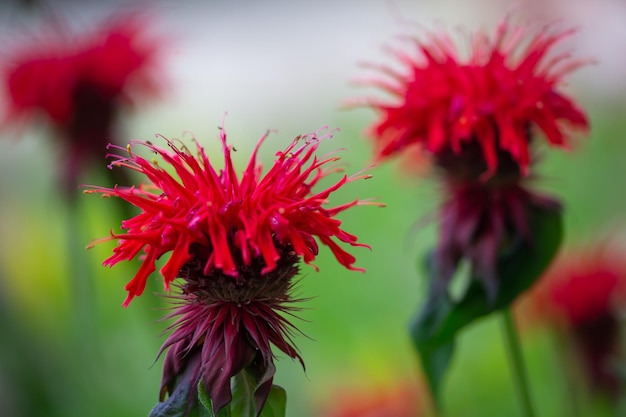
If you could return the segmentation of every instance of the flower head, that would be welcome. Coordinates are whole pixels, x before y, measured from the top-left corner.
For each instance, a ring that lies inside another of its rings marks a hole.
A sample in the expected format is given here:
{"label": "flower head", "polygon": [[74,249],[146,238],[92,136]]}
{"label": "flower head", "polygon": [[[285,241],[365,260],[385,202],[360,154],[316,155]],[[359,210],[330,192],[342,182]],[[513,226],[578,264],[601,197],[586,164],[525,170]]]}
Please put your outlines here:
{"label": "flower head", "polygon": [[579,354],[589,379],[589,386],[606,393],[619,395],[620,382],[616,370],[611,369],[610,362],[618,356],[623,324],[623,306],[626,301],[626,263],[621,249],[612,243],[606,242],[601,245],[566,251],[556,261],[533,288],[522,306],[525,316],[531,316],[533,322],[545,323],[559,330]]}
{"label": "flower head", "polygon": [[372,100],[367,104],[379,112],[380,118],[370,129],[376,143],[377,158],[386,158],[414,145],[422,146],[437,159],[441,154],[450,152],[461,156],[477,147],[481,154],[478,159],[472,156],[473,163],[482,170],[485,178],[495,175],[500,167],[502,155],[507,154],[522,173],[527,174],[531,160],[529,149],[531,128],[536,127],[542,131],[550,145],[568,147],[569,135],[565,128],[588,129],[588,121],[583,111],[569,98],[558,89],[565,76],[584,62],[573,60],[565,53],[551,55],[552,48],[574,31],[551,33],[548,29],[529,37],[526,29],[503,20],[492,38],[481,31],[471,38],[469,56],[464,59],[449,36],[432,34],[425,41],[413,39],[417,52],[414,57],[402,52],[395,53],[407,68],[403,73],[385,65],[376,67],[391,79],[373,82],[393,95],[395,101]]}
{"label": "flower head", "polygon": [[121,223],[128,232],[120,234],[112,233],[106,240],[120,240],[113,255],[103,263],[108,266],[135,258],[143,249],[145,253],[140,270],[125,288],[129,293],[124,305],[128,305],[133,297],[143,292],[148,277],[155,269],[156,260],[170,251],[171,255],[160,270],[166,290],[177,276],[182,267],[194,258],[191,248],[198,244],[207,251],[202,270],[205,276],[217,270],[235,280],[241,276],[240,266],[248,267],[259,258],[262,262],[261,275],[273,271],[287,247],[309,265],[319,252],[315,237],[330,248],[339,262],[349,269],[363,270],[352,266],[356,259],[339,245],[338,241],[353,246],[367,246],[357,242],[357,237],[343,230],[336,214],[362,202],[356,200],[340,206],[325,208],[328,197],[346,183],[366,176],[350,177],[344,176],[332,186],[315,193],[311,190],[320,180],[337,170],[324,168],[340,158],[332,155],[320,160],[314,154],[321,138],[313,135],[298,136],[286,150],[277,153],[274,165],[265,175],[261,175],[261,167],[256,161],[258,149],[267,134],[259,141],[240,179],[235,172],[225,134],[222,129],[221,134],[225,164],[223,170],[217,172],[202,147],[197,143],[197,155],[192,154],[186,147],[178,148],[174,142],[166,139],[170,149],[160,148],[148,142],[132,142],[133,145],[144,146],[158,155],[175,170],[178,177],[173,176],[154,159],[150,161],[133,152],[131,144],[127,149],[128,155],[110,155],[116,159],[110,166],[122,166],[138,171],[147,177],[152,184],[136,187],[94,188],[88,191],[121,198],[142,210],[140,214]]}
{"label": "flower head", "polygon": [[[351,270],[363,270],[354,266],[355,258],[340,245],[368,246],[357,242],[357,237],[343,230],[335,215],[351,207],[368,203],[358,200],[327,208],[329,196],[347,183],[367,176],[342,176],[333,184],[319,191],[312,190],[323,179],[339,170],[330,166],[338,157],[332,154],[319,159],[315,156],[320,140],[332,134],[298,136],[285,150],[277,153],[273,166],[265,173],[257,162],[257,151],[268,134],[262,136],[241,176],[236,174],[231,157],[232,148],[226,143],[226,134],[220,130],[224,159],[223,169],[216,170],[203,148],[196,142],[196,153],[166,138],[169,150],[147,142],[132,142],[125,155],[115,155],[111,165],[133,169],[146,176],[150,184],[138,187],[92,188],[86,192],[124,199],[139,209],[139,214],[121,223],[126,232],[100,240],[118,240],[118,246],[104,264],[109,266],[141,256],[142,264],[134,278],[125,286],[128,293],[125,306],[145,289],[147,277],[156,269],[156,261],[164,255],[170,253],[160,272],[167,290],[175,278],[182,278],[180,301],[182,305],[172,314],[178,318],[162,350],[169,348],[165,361],[162,386],[162,397],[173,390],[177,378],[197,355],[201,357],[193,382],[201,378],[217,411],[231,401],[230,378],[245,369],[257,377],[257,405],[259,412],[268,395],[274,373],[273,356],[270,343],[291,357],[300,359],[291,341],[290,332],[295,329],[281,314],[293,311],[291,291],[300,260],[310,265],[318,255],[319,243],[329,247],[340,264]],[[133,146],[143,146],[162,158],[170,170],[135,153]]]}
{"label": "flower head", "polygon": [[474,275],[482,280],[489,297],[494,300],[501,281],[497,268],[503,251],[520,242],[527,246],[533,243],[530,227],[530,211],[555,212],[560,209],[557,201],[529,190],[528,182],[533,176],[530,168],[535,161],[531,152],[536,130],[541,131],[549,144],[559,147],[568,147],[574,130],[588,130],[588,121],[584,112],[560,90],[564,77],[586,62],[572,59],[568,53],[552,53],[556,46],[574,31],[553,31],[548,27],[534,34],[504,18],[499,24],[493,36],[479,31],[469,39],[470,49],[465,57],[447,34],[430,34],[426,40],[410,39],[416,50],[416,54],[394,51],[406,70],[397,70],[387,66],[373,66],[388,77],[368,82],[392,94],[391,100],[371,99],[365,104],[378,112],[380,118],[369,128],[376,145],[375,153],[378,160],[405,153],[416,148],[428,154],[443,184],[445,197],[439,212],[440,225],[439,242],[434,256],[435,266],[441,278],[439,285],[444,289],[463,258],[469,261]]}
{"label": "flower head", "polygon": [[555,321],[560,321],[562,325],[573,328],[602,320],[606,315],[615,315],[621,302],[626,301],[626,278],[625,269],[626,265],[618,253],[612,253],[606,248],[596,249],[586,253],[573,253],[561,260],[552,268],[548,272],[542,280],[546,288],[549,305],[545,306]]}
{"label": "flower head", "polygon": [[137,100],[155,97],[160,89],[156,82],[156,58],[158,50],[156,43],[145,36],[144,24],[138,15],[124,15],[90,33],[73,34],[68,30],[56,30],[45,34],[38,42],[17,47],[8,58],[1,75],[6,91],[8,108],[3,123],[19,124],[25,121],[40,118],[48,122],[69,150],[65,176],[69,186],[74,186],[79,171],[87,165],[89,159],[104,154],[106,145],[111,141],[118,115],[124,105],[134,105]]}

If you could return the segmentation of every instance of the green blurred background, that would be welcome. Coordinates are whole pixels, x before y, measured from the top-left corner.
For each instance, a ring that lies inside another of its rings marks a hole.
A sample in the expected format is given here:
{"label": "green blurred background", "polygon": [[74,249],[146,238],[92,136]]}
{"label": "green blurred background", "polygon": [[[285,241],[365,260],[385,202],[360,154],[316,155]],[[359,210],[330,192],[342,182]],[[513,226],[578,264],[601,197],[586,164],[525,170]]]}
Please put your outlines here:
{"label": "green blurred background", "polygon": [[[5,416],[145,416],[157,400],[162,362],[154,362],[167,323],[157,321],[166,313],[161,281],[155,273],[142,297],[123,310],[124,285],[134,274],[139,262],[122,263],[111,269],[100,266],[115,244],[109,242],[86,252],[84,245],[118,227],[122,216],[112,201],[81,195],[75,208],[64,201],[57,181],[64,150],[51,141],[45,128],[31,127],[21,134],[4,133],[0,145],[0,408]],[[375,116],[368,110],[342,110],[341,105],[347,99],[376,93],[350,83],[369,74],[357,62],[387,60],[381,49],[400,35],[435,27],[491,28],[512,3],[489,1],[322,1],[309,3],[229,1],[142,3],[154,11],[154,30],[175,40],[166,53],[168,97],[128,115],[121,126],[122,138],[152,140],[157,133],[178,138],[190,130],[208,150],[219,152],[218,127],[224,113],[229,140],[240,152],[234,154],[241,168],[258,137],[268,128],[276,129],[260,153],[266,167],[296,134],[313,132],[325,125],[341,128],[335,138],[322,144],[321,151],[346,148],[341,157],[349,174],[370,165],[370,146],[362,133]],[[343,270],[326,250],[318,257],[319,273],[305,265],[298,295],[310,298],[296,323],[305,335],[295,339],[307,366],[305,373],[297,363],[278,355],[276,382],[288,389],[288,417],[313,417],[334,400],[333,393],[342,388],[407,381],[420,386],[420,369],[409,342],[407,328],[423,297],[423,284],[418,265],[425,252],[435,244],[435,224],[421,221],[436,209],[441,194],[432,178],[417,178],[391,163],[370,168],[373,179],[352,183],[336,194],[334,203],[373,197],[387,204],[387,208],[357,207],[343,214],[344,227],[373,248],[353,250],[365,274]],[[616,23],[616,15],[626,16],[623,6],[581,1],[568,8],[565,1],[519,1],[513,11],[531,19],[561,19],[582,29],[567,44],[576,54],[599,61],[571,77],[568,89],[588,111],[593,125],[590,137],[577,142],[571,152],[543,150],[538,187],[560,197],[565,204],[566,246],[610,234],[620,236],[624,226],[626,165],[621,160],[626,149],[622,136],[626,123],[623,115],[626,62],[615,57],[626,36]],[[462,334],[443,396],[450,416],[479,417],[520,415],[496,317],[481,320]],[[568,401],[551,336],[547,332],[527,331],[522,334],[534,399],[541,416],[566,416]],[[119,1],[100,5],[77,2],[50,2],[50,8],[80,30],[133,3]],[[0,9],[3,41],[14,41],[41,24],[41,11],[6,2]],[[102,184],[105,158],[83,179],[86,184]],[[591,403],[583,415],[609,415],[599,403]]]}

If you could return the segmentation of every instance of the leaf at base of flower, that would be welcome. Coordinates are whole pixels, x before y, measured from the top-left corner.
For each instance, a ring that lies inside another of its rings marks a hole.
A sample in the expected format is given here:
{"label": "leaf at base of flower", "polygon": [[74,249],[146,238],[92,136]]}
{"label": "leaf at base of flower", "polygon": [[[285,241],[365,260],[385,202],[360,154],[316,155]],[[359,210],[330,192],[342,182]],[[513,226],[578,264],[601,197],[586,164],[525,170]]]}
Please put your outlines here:
{"label": "leaf at base of flower", "polygon": [[507,307],[536,281],[544,270],[550,263],[559,248],[562,237],[562,226],[560,213],[552,210],[533,209],[529,216],[533,239],[531,244],[520,242],[511,250],[501,254],[497,266],[498,276],[502,278],[494,298],[488,296],[479,277],[473,276],[467,289],[461,297],[453,300],[447,291],[441,291],[437,271],[432,267],[433,263],[429,262],[429,268],[431,291],[423,307],[418,313],[411,327],[411,337],[420,357],[425,374],[436,404],[441,406],[441,388],[445,374],[452,358],[456,334],[474,320]]}
{"label": "leaf at base of flower", "polygon": [[286,413],[286,391],[281,387],[277,385],[273,385],[270,392],[269,396],[261,413],[260,417],[285,417]]}
{"label": "leaf at base of flower", "polygon": [[232,387],[233,399],[227,408],[231,409],[233,415],[239,417],[257,417],[254,394],[257,383],[251,374],[244,369],[234,376]]}
{"label": "leaf at base of flower", "polygon": [[282,387],[275,385],[271,385],[269,394],[260,413],[257,409],[257,402],[255,398],[255,393],[261,385],[267,382],[264,378],[255,378],[248,370],[244,369],[233,378],[233,399],[230,405],[231,415],[238,417],[284,417],[286,406],[286,392]]}
{"label": "leaf at base of flower", "polygon": [[[230,407],[225,407],[216,415],[214,412],[211,398],[209,396],[204,387],[203,381],[200,379],[197,386],[198,398],[200,408],[204,408],[204,411],[208,413],[206,417],[231,417]],[[205,414],[200,414],[203,416]]]}
{"label": "leaf at base of flower", "polygon": [[[258,413],[254,394],[258,387],[264,381],[258,381],[251,373],[244,369],[233,378],[232,385],[232,401],[226,406],[216,415],[213,410],[212,402],[204,387],[202,380],[199,381],[197,386],[199,407],[204,409],[207,414],[199,414],[198,417],[285,417],[286,409],[286,391],[281,387],[277,385],[272,385],[269,394],[261,412]],[[149,417],[164,417],[167,415],[152,415]],[[194,414],[190,416],[197,416]]]}
{"label": "leaf at base of flower", "polygon": [[197,386],[198,398],[200,405],[207,409],[212,417],[214,416],[212,402],[205,388],[202,380],[200,379]]}

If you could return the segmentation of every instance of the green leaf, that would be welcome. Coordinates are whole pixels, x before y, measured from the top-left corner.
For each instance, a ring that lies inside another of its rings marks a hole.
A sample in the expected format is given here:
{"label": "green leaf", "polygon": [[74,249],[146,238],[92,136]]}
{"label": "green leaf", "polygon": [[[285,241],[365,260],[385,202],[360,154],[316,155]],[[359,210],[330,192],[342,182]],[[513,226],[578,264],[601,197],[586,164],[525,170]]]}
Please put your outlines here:
{"label": "green leaf", "polygon": [[232,392],[233,396],[230,405],[231,414],[238,417],[257,417],[254,393],[256,388],[257,382],[253,376],[244,369],[233,377]]}
{"label": "green leaf", "polygon": [[286,407],[286,392],[282,387],[275,385],[272,386],[267,399],[259,415],[256,405],[255,392],[259,385],[265,382],[256,378],[248,370],[244,369],[233,378],[233,384],[232,388],[233,394],[233,398],[230,405],[231,415],[237,417],[261,417],[285,417]]}
{"label": "green leaf", "polygon": [[212,405],[211,399],[205,389],[202,379],[200,379],[197,386],[198,395],[198,399],[201,406],[202,406],[209,411],[209,417],[215,417]]}
{"label": "green leaf", "polygon": [[[453,354],[456,334],[467,325],[479,318],[509,306],[517,297],[531,286],[549,264],[559,248],[562,237],[562,227],[560,213],[553,211],[533,209],[529,215],[532,237],[532,245],[521,242],[511,250],[501,255],[498,261],[498,275],[501,279],[495,299],[489,299],[479,278],[473,276],[465,293],[459,299],[453,300],[447,291],[432,290],[411,327],[412,340],[420,356],[425,374],[436,404],[441,405],[441,387]],[[438,273],[431,267],[430,286],[435,288],[438,281]]]}
{"label": "green leaf", "polygon": [[286,391],[281,387],[277,385],[273,385],[260,417],[285,417],[286,411]]}
{"label": "green leaf", "polygon": [[454,351],[454,337],[448,337],[442,334],[442,329],[453,308],[453,302],[447,293],[433,291],[411,326],[411,337],[420,357],[424,372],[436,405],[440,404],[440,388]]}
{"label": "green leaf", "polygon": [[[230,409],[229,407],[225,407],[221,410],[219,414],[215,415],[212,404],[212,401],[205,389],[202,379],[200,379],[197,386],[199,405],[201,412],[200,417],[231,417]],[[202,414],[203,411],[206,414]]]}
{"label": "green leaf", "polygon": [[[231,403],[224,407],[219,414],[215,415],[213,409],[212,402],[204,387],[202,380],[199,381],[197,386],[198,396],[198,407],[200,411],[199,417],[257,417],[257,414],[262,417],[284,417],[286,410],[286,391],[281,387],[273,384],[261,413],[257,413],[255,396],[254,395],[259,384],[264,382],[256,379],[252,373],[244,369],[232,378],[232,399]],[[167,415],[159,416],[151,416],[149,417],[164,417]]]}

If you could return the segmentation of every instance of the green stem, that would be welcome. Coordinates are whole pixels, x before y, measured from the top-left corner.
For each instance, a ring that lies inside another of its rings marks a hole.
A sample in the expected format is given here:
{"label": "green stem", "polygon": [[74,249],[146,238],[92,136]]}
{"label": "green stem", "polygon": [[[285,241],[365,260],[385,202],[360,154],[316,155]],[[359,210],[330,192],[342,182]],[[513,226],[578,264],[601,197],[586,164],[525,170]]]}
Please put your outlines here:
{"label": "green stem", "polygon": [[510,307],[503,309],[502,316],[503,330],[505,342],[507,346],[508,358],[511,370],[520,402],[522,411],[522,416],[527,417],[536,417],[530,396],[528,380],[520,343],[515,324],[512,316]]}

